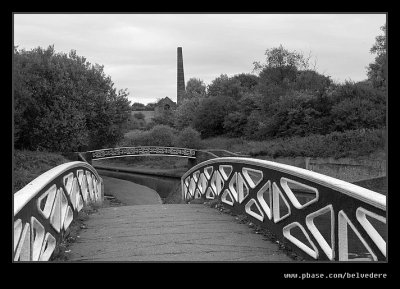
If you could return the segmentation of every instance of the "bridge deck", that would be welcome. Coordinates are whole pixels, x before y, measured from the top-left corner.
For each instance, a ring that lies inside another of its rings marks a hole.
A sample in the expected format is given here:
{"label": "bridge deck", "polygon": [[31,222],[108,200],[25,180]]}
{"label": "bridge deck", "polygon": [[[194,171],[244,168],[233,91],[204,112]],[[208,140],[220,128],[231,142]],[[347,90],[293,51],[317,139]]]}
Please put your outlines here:
{"label": "bridge deck", "polygon": [[293,261],[279,249],[277,245],[264,239],[262,235],[256,234],[247,225],[236,223],[234,217],[221,213],[217,210],[198,204],[157,204],[155,205],[139,205],[103,208],[92,215],[86,223],[87,229],[82,229],[76,242],[72,244],[69,256],[69,261],[275,261]]}

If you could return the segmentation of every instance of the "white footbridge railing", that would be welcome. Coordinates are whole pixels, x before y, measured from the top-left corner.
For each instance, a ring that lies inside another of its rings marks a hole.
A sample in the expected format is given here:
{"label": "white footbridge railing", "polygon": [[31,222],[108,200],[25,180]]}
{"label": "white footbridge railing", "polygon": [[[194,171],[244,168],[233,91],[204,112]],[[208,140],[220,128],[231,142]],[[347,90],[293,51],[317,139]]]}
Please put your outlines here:
{"label": "white footbridge railing", "polygon": [[307,170],[292,166],[268,161],[249,158],[227,157],[208,160],[193,167],[181,177],[182,197],[188,203],[191,199],[201,198],[205,200],[218,199],[226,206],[239,213],[244,213],[257,224],[269,230],[281,241],[306,258],[311,260],[342,261],[376,261],[387,260],[386,240],[387,236],[386,215],[386,196],[350,183]]}
{"label": "white footbridge railing", "polygon": [[56,249],[56,245],[62,241],[67,230],[73,220],[86,204],[101,204],[104,196],[104,188],[102,179],[97,172],[92,166],[85,162],[76,161],[63,164],[56,167],[46,172],[35,179],[23,188],[14,194],[14,223],[13,246],[14,250],[13,257],[14,261],[46,261],[50,259]]}
{"label": "white footbridge railing", "polygon": [[[182,199],[188,202],[194,198],[217,199],[233,210],[245,214],[256,223],[272,232],[282,242],[288,245],[295,251],[311,260],[352,261],[366,260],[377,261],[386,261],[387,255],[386,196],[370,190],[330,177],[300,168],[269,161],[237,157],[223,157],[205,161],[193,167],[181,177]],[[94,168],[86,162],[76,161],[60,165],[44,173],[14,194],[14,210],[13,257],[14,261],[49,261],[57,246],[63,239],[73,219],[77,217],[84,205],[102,202],[104,195],[103,181]]]}

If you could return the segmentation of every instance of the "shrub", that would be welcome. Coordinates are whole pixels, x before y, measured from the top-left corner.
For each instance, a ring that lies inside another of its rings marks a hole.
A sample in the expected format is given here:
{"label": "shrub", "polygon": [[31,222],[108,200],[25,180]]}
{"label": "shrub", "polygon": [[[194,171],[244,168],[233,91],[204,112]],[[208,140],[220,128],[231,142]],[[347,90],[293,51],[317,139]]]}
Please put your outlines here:
{"label": "shrub", "polygon": [[335,157],[333,158],[366,156],[374,152],[384,150],[385,144],[385,131],[381,129],[368,130],[363,129],[341,132],[334,132],[327,135],[311,135],[304,137],[297,136],[289,138],[278,138],[270,140],[258,141],[244,141],[243,139],[218,137],[203,140],[204,148],[225,149],[234,152],[239,152],[253,156],[290,157]]}
{"label": "shrub", "polygon": [[125,139],[121,143],[121,145],[126,146],[175,146],[175,133],[176,133],[174,129],[168,126],[164,125],[155,125],[151,130],[147,131],[143,131],[137,130],[131,131],[125,134]]}
{"label": "shrub", "polygon": [[194,129],[190,127],[186,127],[186,128],[182,130],[179,134],[177,138],[176,145],[180,147],[196,149],[198,149],[202,147],[202,141],[201,143],[200,133]]}
{"label": "shrub", "polygon": [[149,132],[149,136],[148,145],[165,146],[174,146],[176,141],[175,142],[175,137],[176,131],[172,128],[170,126],[164,125],[155,125]]}
{"label": "shrub", "polygon": [[244,151],[242,150],[247,147],[248,142],[240,138],[215,137],[211,138],[210,138],[202,140],[202,145],[204,148],[211,149],[217,149],[228,150],[234,152]]}
{"label": "shrub", "polygon": [[13,193],[21,189],[29,183],[40,175],[49,170],[61,164],[65,163],[69,161],[64,157],[58,153],[53,153],[37,151],[15,150],[14,153],[14,182]]}
{"label": "shrub", "polygon": [[145,115],[143,113],[139,112],[137,113],[135,113],[133,114],[134,118],[138,119],[139,120],[144,120],[145,119]]}
{"label": "shrub", "polygon": [[312,135],[305,137],[298,137],[275,139],[270,141],[254,142],[249,142],[247,149],[248,153],[253,156],[262,155],[266,155],[274,157],[294,157],[298,156],[311,157],[335,157],[333,158],[365,156],[378,150],[383,150],[385,145],[384,130],[369,130],[361,129],[342,132],[335,132],[325,135]]}

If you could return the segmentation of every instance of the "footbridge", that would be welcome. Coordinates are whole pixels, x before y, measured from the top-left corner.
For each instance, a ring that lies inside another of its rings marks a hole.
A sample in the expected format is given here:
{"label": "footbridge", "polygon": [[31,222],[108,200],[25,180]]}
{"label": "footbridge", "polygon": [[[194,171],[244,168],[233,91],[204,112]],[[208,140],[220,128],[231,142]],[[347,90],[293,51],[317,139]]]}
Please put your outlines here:
{"label": "footbridge", "polygon": [[[308,260],[323,261],[387,261],[386,196],[353,184],[304,169],[279,163],[240,156],[234,153],[216,150],[212,151],[153,146],[149,147],[135,147],[113,148],[77,153],[77,160],[60,165],[44,173],[14,194],[13,261],[50,261],[57,247],[68,235],[70,225],[86,205],[99,205],[98,215],[93,215],[90,227],[78,243],[73,260],[110,261],[141,261],[145,260],[192,261],[293,261],[278,249],[277,244],[262,239],[260,235],[252,234],[246,225],[234,223],[231,216],[221,214],[217,210],[204,206],[202,202],[213,201],[239,214],[243,214],[255,224],[270,232],[280,242]],[[92,164],[97,160],[120,157],[153,155],[189,158],[189,168],[180,178],[182,204],[157,204],[101,208],[104,198],[104,179]]]}

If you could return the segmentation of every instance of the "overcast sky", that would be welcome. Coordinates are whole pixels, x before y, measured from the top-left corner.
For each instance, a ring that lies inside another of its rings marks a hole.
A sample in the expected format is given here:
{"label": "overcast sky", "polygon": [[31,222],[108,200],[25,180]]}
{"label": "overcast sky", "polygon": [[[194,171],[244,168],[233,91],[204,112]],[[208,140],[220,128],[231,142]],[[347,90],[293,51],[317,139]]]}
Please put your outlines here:
{"label": "overcast sky", "polygon": [[286,49],[301,52],[307,55],[311,52],[318,72],[331,76],[333,80],[340,82],[347,80],[359,81],[366,79],[366,66],[375,59],[369,51],[375,41],[375,36],[382,34],[380,28],[385,22],[386,14],[14,14],[14,45],[28,50],[40,46],[44,48],[54,44],[56,52],[68,52],[74,48],[79,56],[84,56],[89,62],[104,65],[105,73],[111,77],[117,89],[128,89],[130,102],[141,102],[146,104],[167,96],[176,102],[177,80],[177,47],[182,47],[186,83],[191,78],[200,78],[207,85],[222,73],[231,76],[241,73],[252,73],[253,61],[263,61],[265,50],[282,44]]}

